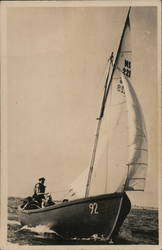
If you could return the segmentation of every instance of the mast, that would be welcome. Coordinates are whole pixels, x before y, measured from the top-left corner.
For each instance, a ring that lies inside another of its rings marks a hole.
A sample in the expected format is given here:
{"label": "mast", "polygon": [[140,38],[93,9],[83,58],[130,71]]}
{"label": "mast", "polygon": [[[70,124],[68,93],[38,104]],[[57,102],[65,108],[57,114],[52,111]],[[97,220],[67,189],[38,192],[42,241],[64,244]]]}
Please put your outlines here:
{"label": "mast", "polygon": [[[129,7],[129,8],[124,26],[124,27],[120,41],[116,56],[114,64],[113,63],[113,51],[109,59],[110,61],[109,68],[105,83],[105,88],[101,106],[99,118],[97,118],[98,122],[96,132],[94,144],[92,154],[90,165],[86,188],[85,197],[88,197],[89,195],[90,187],[92,176],[93,169],[95,161],[96,154],[98,142],[100,131],[102,119],[104,115],[105,107],[107,99],[112,81],[115,69],[116,69],[117,64],[122,43],[126,28],[129,21],[129,15],[131,7]],[[111,65],[113,66],[110,78],[109,80],[109,77]]]}
{"label": "mast", "polygon": [[105,107],[107,96],[108,83],[111,67],[112,64],[113,66],[113,51],[109,59],[110,62],[109,65],[108,73],[106,78],[105,85],[104,93],[101,106],[100,113],[99,117],[97,118],[98,122],[97,127],[95,138],[93,149],[92,156],[90,164],[90,167],[88,177],[86,188],[85,198],[86,197],[90,196],[89,195],[90,186],[91,180],[93,169],[94,164],[95,160],[96,153],[98,142],[100,130],[102,120],[104,113]]}
{"label": "mast", "polygon": [[109,83],[109,86],[108,86],[106,98],[107,98],[109,91],[110,86],[113,78],[114,72],[116,68],[118,61],[119,56],[122,44],[122,43],[125,33],[126,28],[129,21],[129,16],[131,8],[132,7],[129,7],[126,19],[124,26],[124,27],[121,37],[119,45],[116,56],[115,60],[114,65],[111,76]]}

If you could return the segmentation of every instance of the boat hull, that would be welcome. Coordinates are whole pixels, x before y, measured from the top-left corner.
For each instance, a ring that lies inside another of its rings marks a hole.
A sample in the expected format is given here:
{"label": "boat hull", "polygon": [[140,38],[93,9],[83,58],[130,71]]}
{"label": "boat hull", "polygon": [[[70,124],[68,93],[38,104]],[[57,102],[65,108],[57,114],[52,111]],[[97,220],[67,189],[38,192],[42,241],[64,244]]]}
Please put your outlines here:
{"label": "boat hull", "polygon": [[53,205],[49,207],[37,209],[29,210],[24,210],[19,207],[19,219],[22,225],[34,226],[41,225],[47,225],[48,227],[64,237],[88,237],[94,234],[101,234],[105,235],[109,237],[113,234],[117,234],[118,231],[130,209],[125,209],[129,202],[125,202],[128,198],[125,193],[114,193],[112,194],[102,195],[90,197],[62,203],[58,205]]}

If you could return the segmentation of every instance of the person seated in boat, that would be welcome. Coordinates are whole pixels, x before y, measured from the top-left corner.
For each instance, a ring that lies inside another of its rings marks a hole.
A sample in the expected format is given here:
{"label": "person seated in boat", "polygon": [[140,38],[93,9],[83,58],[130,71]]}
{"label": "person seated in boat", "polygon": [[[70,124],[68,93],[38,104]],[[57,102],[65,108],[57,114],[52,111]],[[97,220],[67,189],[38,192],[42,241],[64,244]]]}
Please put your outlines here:
{"label": "person seated in boat", "polygon": [[39,182],[35,185],[34,189],[34,193],[33,197],[39,204],[41,208],[42,200],[43,199],[45,199],[45,192],[46,186],[44,185],[45,179],[46,178],[43,177],[39,178]]}
{"label": "person seated in boat", "polygon": [[24,209],[22,210],[26,209],[27,209],[27,210],[40,208],[39,203],[30,196],[28,197],[24,199],[23,198],[23,203],[21,207]]}
{"label": "person seated in boat", "polygon": [[55,204],[55,203],[52,199],[52,198],[51,194],[47,193],[46,195],[45,193],[45,199],[42,199],[42,207],[47,207]]}

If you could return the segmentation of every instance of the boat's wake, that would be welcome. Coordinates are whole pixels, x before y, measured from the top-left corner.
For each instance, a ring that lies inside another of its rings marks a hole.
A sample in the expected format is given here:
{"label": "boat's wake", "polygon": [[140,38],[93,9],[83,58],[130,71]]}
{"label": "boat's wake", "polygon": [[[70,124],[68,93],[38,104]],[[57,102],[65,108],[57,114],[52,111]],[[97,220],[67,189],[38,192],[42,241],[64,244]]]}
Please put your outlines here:
{"label": "boat's wake", "polygon": [[48,244],[50,245],[58,243],[63,240],[62,239],[55,231],[51,230],[48,226],[44,225],[31,226],[31,227],[26,225],[24,226],[21,225],[18,221],[14,220],[8,220],[8,233],[9,231],[8,237],[11,239],[10,242],[15,243],[17,243],[17,238],[18,240],[20,245],[25,245],[23,244],[32,245],[37,245]]}
{"label": "boat's wake", "polygon": [[38,234],[42,234],[49,233],[56,234],[56,232],[55,232],[48,227],[49,226],[43,225],[38,225],[34,227],[31,227],[26,225],[24,226],[19,230],[23,231],[21,230],[27,230]]}
{"label": "boat's wake", "polygon": [[19,222],[15,220],[8,220],[8,225],[21,225],[20,222]]}
{"label": "boat's wake", "polygon": [[19,236],[19,238],[23,237],[29,238],[33,240],[39,239],[42,240],[50,240],[67,242],[65,243],[69,244],[69,242],[73,243],[80,242],[87,242],[87,245],[89,241],[92,242],[101,242],[106,240],[104,238],[97,235],[92,235],[91,237],[87,238],[75,238],[67,239],[63,237],[53,230],[50,229],[47,225],[43,225],[31,226],[31,227],[27,225],[21,226],[21,225],[18,221],[14,220],[8,220],[8,226],[13,229],[17,236],[18,234]]}
{"label": "boat's wake", "polygon": [[52,235],[56,234],[57,236],[57,233],[49,228],[47,225],[38,225],[34,227],[31,227],[27,225],[21,226],[21,223],[19,221],[13,220],[8,220],[8,225],[9,227],[13,227],[17,229],[16,231],[21,233],[22,231],[22,233],[25,232],[29,232],[40,235],[49,234],[54,234]]}

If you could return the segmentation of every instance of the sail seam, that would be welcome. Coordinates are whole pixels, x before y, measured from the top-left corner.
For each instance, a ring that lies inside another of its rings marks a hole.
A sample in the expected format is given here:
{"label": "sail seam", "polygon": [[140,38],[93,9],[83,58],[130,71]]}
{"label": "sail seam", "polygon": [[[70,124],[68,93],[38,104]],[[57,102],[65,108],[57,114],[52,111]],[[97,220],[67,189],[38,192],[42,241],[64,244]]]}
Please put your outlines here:
{"label": "sail seam", "polygon": [[137,148],[134,150],[138,150],[141,151],[139,150],[147,152],[149,151],[146,149],[141,149],[143,148],[139,149]]}
{"label": "sail seam", "polygon": [[[133,150],[142,151],[148,152],[148,150],[146,149],[140,148],[136,148]],[[127,146],[130,147],[136,144],[132,144]]]}
{"label": "sail seam", "polygon": [[119,53],[132,53],[132,51],[122,51]]}
{"label": "sail seam", "polygon": [[144,165],[148,166],[148,164],[146,163],[138,163],[135,162],[127,164],[130,165]]}
{"label": "sail seam", "polygon": [[141,179],[145,180],[147,178],[127,178],[130,180]]}
{"label": "sail seam", "polygon": [[146,138],[146,135],[145,134],[141,135],[140,134],[135,136],[142,137]]}

